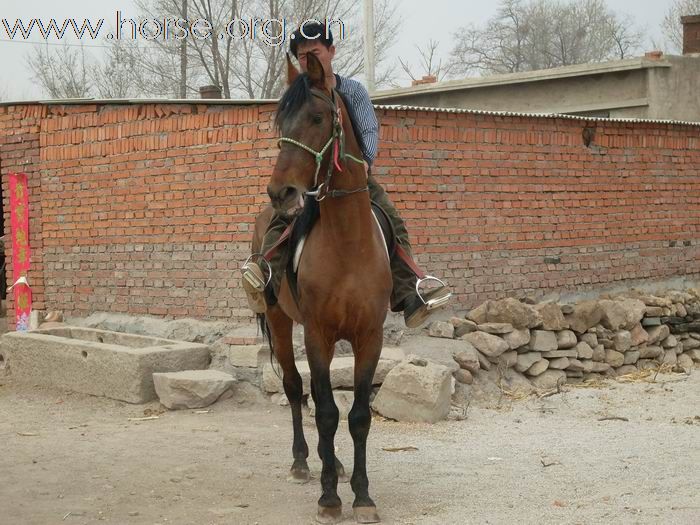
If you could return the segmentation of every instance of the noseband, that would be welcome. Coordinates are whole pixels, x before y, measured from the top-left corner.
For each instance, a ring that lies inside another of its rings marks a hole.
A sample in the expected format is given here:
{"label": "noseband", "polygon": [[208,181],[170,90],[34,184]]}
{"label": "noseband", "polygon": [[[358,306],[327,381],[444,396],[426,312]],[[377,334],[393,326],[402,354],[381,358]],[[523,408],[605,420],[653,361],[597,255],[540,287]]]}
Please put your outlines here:
{"label": "noseband", "polygon": [[[333,116],[333,130],[331,136],[321,150],[317,151],[302,143],[288,137],[282,137],[278,139],[278,144],[286,142],[301,148],[314,156],[316,165],[314,177],[314,185],[312,190],[304,193],[306,195],[315,197],[318,202],[328,197],[340,197],[368,190],[368,185],[354,190],[330,190],[329,188],[334,168],[339,172],[344,171],[339,161],[348,158],[360,164],[364,164],[363,160],[357,158],[350,154],[345,152],[345,137],[342,125],[342,114],[340,106],[336,103],[336,90],[332,90],[332,98],[327,96],[323,91],[311,87],[312,95],[321,99],[329,105]],[[332,144],[333,146],[333,156],[328,165],[328,170],[324,180],[319,186],[318,177],[323,159]]]}

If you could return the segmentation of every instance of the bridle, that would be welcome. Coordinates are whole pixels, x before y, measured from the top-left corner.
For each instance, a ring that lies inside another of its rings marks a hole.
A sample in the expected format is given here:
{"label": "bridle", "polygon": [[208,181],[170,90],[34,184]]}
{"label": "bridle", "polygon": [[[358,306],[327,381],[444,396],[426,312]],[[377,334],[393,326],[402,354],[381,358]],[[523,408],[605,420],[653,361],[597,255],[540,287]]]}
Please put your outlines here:
{"label": "bridle", "polygon": [[[329,190],[330,182],[335,169],[339,172],[344,171],[339,161],[343,161],[347,158],[360,164],[364,164],[363,160],[345,152],[345,136],[342,125],[342,114],[341,109],[336,100],[336,89],[332,90],[330,98],[325,92],[315,88],[311,88],[312,95],[321,99],[329,105],[333,116],[333,128],[331,136],[319,152],[306,145],[288,137],[282,137],[278,139],[278,145],[283,142],[289,143],[301,148],[314,156],[316,165],[314,177],[314,185],[311,191],[306,191],[305,195],[315,197],[319,202],[328,197],[341,197],[369,190],[367,185],[353,190]],[[323,159],[332,144],[333,148],[333,156],[328,165],[328,170],[323,182],[318,183],[318,177]]]}

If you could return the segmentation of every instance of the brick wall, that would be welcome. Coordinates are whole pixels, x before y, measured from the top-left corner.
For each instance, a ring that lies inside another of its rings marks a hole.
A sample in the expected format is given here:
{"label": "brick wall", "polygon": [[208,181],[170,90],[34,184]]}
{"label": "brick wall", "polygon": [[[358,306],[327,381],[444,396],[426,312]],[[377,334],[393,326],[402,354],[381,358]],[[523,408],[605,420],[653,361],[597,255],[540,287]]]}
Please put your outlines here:
{"label": "brick wall", "polygon": [[[456,290],[458,305],[466,309],[490,297],[539,295],[555,291],[585,291],[626,280],[700,275],[700,126],[657,123],[633,123],[380,108],[381,136],[380,153],[374,172],[389,192],[406,221],[419,262],[433,275],[444,277]],[[237,270],[248,253],[254,214],[268,201],[264,190],[276,153],[271,122],[273,105],[150,104],[124,105],[36,105],[0,107],[0,169],[2,173],[6,233],[10,232],[6,173],[20,170],[29,174],[33,258],[31,274],[36,309],[60,309],[73,316],[105,311],[166,316],[250,320]],[[596,127],[592,140],[586,147],[582,134],[584,127]]]}

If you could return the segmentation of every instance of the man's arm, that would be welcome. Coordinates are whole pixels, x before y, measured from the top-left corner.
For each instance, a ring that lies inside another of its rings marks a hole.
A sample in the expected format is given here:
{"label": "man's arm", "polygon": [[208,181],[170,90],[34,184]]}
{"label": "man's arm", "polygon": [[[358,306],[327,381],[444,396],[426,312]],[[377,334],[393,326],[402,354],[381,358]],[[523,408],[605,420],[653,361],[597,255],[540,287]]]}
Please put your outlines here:
{"label": "man's arm", "polygon": [[370,99],[369,94],[362,84],[358,82],[352,96],[356,119],[357,132],[361,135],[364,146],[363,156],[368,165],[372,165],[377,154],[379,133],[379,126],[373,106]]}

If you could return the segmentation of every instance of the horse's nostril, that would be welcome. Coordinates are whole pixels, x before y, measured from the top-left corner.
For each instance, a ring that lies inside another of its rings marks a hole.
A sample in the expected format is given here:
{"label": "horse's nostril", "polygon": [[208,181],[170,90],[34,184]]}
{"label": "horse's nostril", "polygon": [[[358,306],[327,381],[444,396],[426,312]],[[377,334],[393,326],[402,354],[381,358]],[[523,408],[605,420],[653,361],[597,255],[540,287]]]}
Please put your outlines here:
{"label": "horse's nostril", "polygon": [[280,196],[282,201],[283,202],[284,202],[291,197],[293,197],[295,191],[294,187],[288,186],[283,189],[283,190]]}

